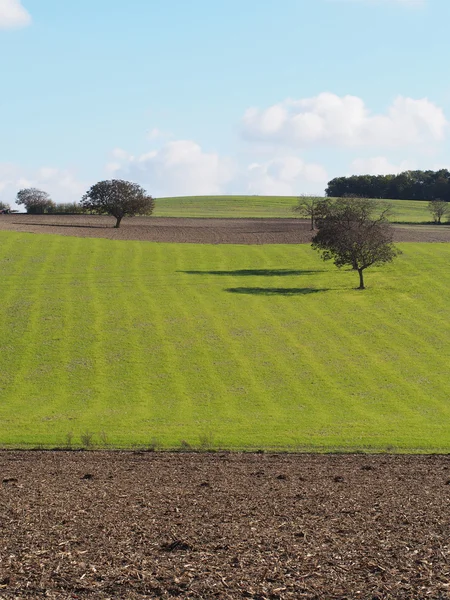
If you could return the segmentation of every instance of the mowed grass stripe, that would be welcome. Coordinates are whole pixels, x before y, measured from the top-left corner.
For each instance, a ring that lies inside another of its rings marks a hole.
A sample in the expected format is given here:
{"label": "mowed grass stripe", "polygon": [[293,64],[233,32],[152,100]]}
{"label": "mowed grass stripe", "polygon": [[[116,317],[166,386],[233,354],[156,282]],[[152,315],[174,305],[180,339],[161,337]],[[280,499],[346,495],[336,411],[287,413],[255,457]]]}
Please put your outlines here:
{"label": "mowed grass stripe", "polygon": [[[3,317],[0,321],[0,348],[2,363],[5,367],[0,368],[0,390],[3,394],[11,386],[16,374],[14,366],[16,362],[16,344],[23,336],[27,326],[26,310],[29,303],[27,299],[22,297],[21,288],[16,282],[24,279],[24,271],[28,269],[29,257],[26,251],[21,251],[15,261],[10,257],[17,252],[18,245],[13,236],[8,236],[0,246],[0,267],[2,271],[1,283],[2,289],[2,311]],[[5,404],[0,402],[0,415]]]}
{"label": "mowed grass stripe", "polygon": [[27,267],[22,274],[24,285],[18,281],[18,295],[27,294],[27,301],[21,317],[25,320],[25,327],[20,338],[16,341],[17,347],[14,362],[10,367],[14,374],[11,384],[4,394],[2,404],[8,405],[16,410],[23,443],[43,428],[43,419],[52,419],[55,412],[56,399],[49,391],[59,376],[56,367],[59,360],[61,338],[54,330],[54,324],[61,333],[61,321],[55,298],[46,294],[45,290],[50,286],[49,280],[51,276],[49,266],[54,263],[58,253],[57,249],[59,240],[49,240],[45,254],[38,252],[39,241],[31,237],[21,249],[28,256]]}
{"label": "mowed grass stripe", "polygon": [[[225,418],[229,417],[230,407],[222,402],[221,398],[226,397],[228,390],[224,379],[218,375],[213,352],[221,345],[222,340],[210,327],[211,323],[207,315],[201,311],[194,316],[189,308],[193,302],[198,308],[202,308],[203,287],[195,285],[184,286],[176,285],[176,298],[179,304],[183,320],[187,329],[186,342],[189,349],[183,362],[184,373],[190,373],[190,383],[189,394],[192,400],[192,417],[198,425],[199,434],[205,441],[211,437],[211,423],[220,414]],[[183,272],[185,265],[185,254],[181,245],[175,248],[176,256],[175,271],[178,280],[179,274]],[[202,252],[208,252],[208,246],[197,246],[199,256],[197,260],[203,261]],[[191,351],[193,346],[198,349],[194,357]],[[186,436],[190,438],[190,432],[186,432]],[[197,443],[198,439],[190,441]]]}
{"label": "mowed grass stripe", "polygon": [[[93,270],[100,259],[97,239],[93,241],[84,257],[86,271],[86,275],[78,278],[77,273],[68,274],[73,276],[70,285],[78,292],[80,285],[84,290],[83,299],[80,303],[81,310],[78,314],[78,328],[75,332],[72,340],[72,347],[78,360],[85,361],[85,368],[75,368],[75,375],[79,376],[78,380],[74,378],[71,397],[78,414],[77,435],[93,434],[92,427],[94,422],[96,432],[102,417],[100,410],[103,404],[107,401],[110,383],[106,376],[106,348],[104,332],[104,313],[101,306],[98,290],[99,284],[98,277],[93,276]],[[83,349],[80,356],[77,351],[79,347]]]}
{"label": "mowed grass stripe", "polygon": [[[110,331],[114,333],[114,343],[102,344],[101,352],[104,358],[101,377],[108,383],[103,385],[107,392],[102,404],[96,407],[93,402],[92,409],[98,414],[97,426],[102,437],[108,437],[106,433],[113,422],[117,426],[113,434],[119,439],[127,439],[129,418],[131,412],[138,418],[141,412],[142,395],[142,374],[139,370],[139,357],[136,346],[136,339],[129,308],[135,303],[135,293],[133,289],[130,297],[129,290],[130,286],[128,274],[121,274],[112,289],[107,270],[101,280],[97,279],[97,284],[93,288],[96,298],[96,303],[100,308],[96,315],[96,335],[105,338],[105,334],[100,332]],[[122,415],[122,423],[118,423],[116,415]],[[126,257],[122,264],[130,264]]]}
{"label": "mowed grass stripe", "polygon": [[[75,418],[71,413],[70,406],[72,382],[72,373],[78,362],[76,353],[79,347],[74,348],[73,343],[77,327],[78,317],[76,309],[83,303],[78,299],[72,281],[63,280],[54,286],[53,300],[57,303],[51,311],[60,314],[60,331],[58,335],[58,355],[55,367],[58,375],[57,381],[50,387],[49,391],[55,399],[52,416],[44,415],[41,425],[41,430],[47,430],[47,434],[52,431],[53,421],[62,417],[68,420]],[[55,250],[58,256],[64,253],[68,273],[76,272],[76,265],[80,244],[74,244],[70,246],[63,245],[62,240],[55,240]],[[61,439],[60,445],[68,446],[71,442],[69,429]],[[78,372],[75,381],[75,386],[80,378]],[[51,337],[52,331],[46,336]],[[56,329],[52,323],[52,330]],[[38,438],[35,443],[40,443]],[[53,269],[49,269],[50,274]]]}
{"label": "mowed grass stripe", "polygon": [[[130,362],[132,367],[133,389],[136,400],[136,408],[130,411],[121,433],[126,441],[128,428],[133,427],[135,422],[145,423],[149,422],[149,416],[154,410],[154,387],[166,392],[167,398],[167,406],[171,406],[175,393],[166,385],[170,380],[166,370],[167,366],[166,357],[161,349],[160,340],[164,338],[162,334],[158,336],[155,324],[156,316],[152,309],[154,305],[153,301],[149,301],[149,294],[156,295],[153,272],[149,270],[145,260],[142,244],[135,244],[129,260],[129,274],[130,280],[127,287],[127,301],[121,309],[126,313],[124,322],[125,334],[129,328],[134,356],[130,353]],[[148,431],[148,444],[153,437],[149,426]],[[124,393],[124,400],[128,402],[128,393]],[[137,294],[138,302],[134,301]],[[119,313],[116,318],[121,318]]]}
{"label": "mowed grass stripe", "polygon": [[[166,293],[173,287],[164,277],[163,266],[165,262],[163,252],[164,248],[157,245],[138,244],[140,259],[135,264],[135,270],[131,272],[138,296],[138,304],[140,308],[136,312],[149,327],[149,334],[143,337],[141,349],[146,373],[144,380],[150,383],[149,390],[150,401],[145,423],[146,434],[141,443],[146,443],[155,438],[166,444],[171,440],[170,431],[173,421],[178,422],[182,420],[183,407],[190,402],[183,377],[183,363],[180,359],[178,347],[183,341],[183,328],[176,312],[176,307]],[[152,269],[146,263],[146,255],[151,251]]]}
{"label": "mowed grass stripe", "polygon": [[325,263],[307,246],[212,246],[157,244],[5,233],[0,233],[0,267],[2,274],[0,302],[16,311],[16,315],[0,322],[2,357],[15,361],[2,381],[3,391],[0,406],[0,442],[5,445],[60,445],[72,430],[76,444],[84,432],[92,432],[96,443],[106,439],[116,447],[150,444],[155,439],[164,447],[179,447],[183,439],[195,447],[203,441],[227,448],[318,449],[432,451],[450,449],[447,365],[450,352],[448,287],[450,246],[442,244],[403,244],[404,254],[393,265],[367,271],[367,291],[356,291],[357,275]]}
{"label": "mowed grass stripe", "polygon": [[[201,345],[205,346],[211,373],[220,380],[229,400],[223,404],[219,389],[212,388],[210,394],[215,396],[218,413],[206,424],[208,432],[221,420],[230,424],[228,434],[237,443],[240,429],[248,430],[254,427],[253,416],[263,414],[268,415],[267,411],[269,402],[262,380],[255,376],[249,352],[242,352],[242,344],[232,333],[233,318],[228,302],[222,303],[223,295],[222,284],[218,287],[214,285],[215,275],[193,275],[202,280],[202,285],[191,284],[187,289],[192,299],[191,304],[199,309],[202,334]],[[213,253],[216,259],[215,264],[226,266],[223,255],[227,250],[222,246],[215,246]],[[203,256],[198,257],[200,262],[208,261],[208,246],[200,246]],[[184,276],[192,277],[188,273]]]}

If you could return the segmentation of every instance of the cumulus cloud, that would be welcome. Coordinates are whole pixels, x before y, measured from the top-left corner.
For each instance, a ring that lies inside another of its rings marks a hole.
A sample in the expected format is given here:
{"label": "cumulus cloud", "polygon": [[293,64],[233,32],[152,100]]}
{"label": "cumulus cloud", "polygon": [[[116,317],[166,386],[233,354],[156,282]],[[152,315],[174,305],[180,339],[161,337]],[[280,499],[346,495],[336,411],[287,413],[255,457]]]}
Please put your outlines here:
{"label": "cumulus cloud", "polygon": [[397,164],[391,163],[387,157],[379,156],[381,157],[363,158],[358,158],[352,161],[351,166],[351,174],[372,175],[376,175],[397,174],[409,170],[413,170],[416,168],[416,164],[411,161],[405,160]]}
{"label": "cumulus cloud", "polygon": [[24,169],[17,165],[9,163],[0,163],[0,199],[5,202],[9,203],[13,206],[17,192],[21,189],[29,187],[36,187],[49,193],[52,199],[56,202],[70,202],[79,201],[84,192],[88,189],[88,185],[84,182],[78,179],[75,173],[67,169],[61,169],[50,167],[44,167],[33,170]]}
{"label": "cumulus cloud", "polygon": [[326,171],[322,165],[306,162],[297,156],[285,156],[238,166],[228,158],[203,151],[199,145],[192,141],[179,140],[167,143],[159,149],[136,157],[125,153],[119,149],[113,150],[113,161],[106,167],[110,177],[131,179],[140,183],[156,197],[184,195],[217,195],[230,193],[241,194],[293,195],[305,192],[322,193],[328,179]]}
{"label": "cumulus cloud", "polygon": [[308,163],[295,156],[280,157],[263,163],[254,163],[248,166],[243,176],[244,190],[250,194],[273,195],[296,195],[302,193],[322,193],[328,179],[327,172],[323,166],[315,163]]}
{"label": "cumulus cloud", "polygon": [[31,23],[31,16],[22,4],[20,0],[0,0],[0,29],[18,28],[26,26]]}
{"label": "cumulus cloud", "polygon": [[395,99],[385,114],[372,114],[361,98],[352,95],[340,96],[330,93],[322,93],[315,97],[297,100],[288,99],[265,109],[250,108],[245,112],[242,122],[242,131],[245,138],[252,141],[262,141],[302,147],[317,143],[349,147],[368,146],[397,147],[439,142],[445,138],[448,122],[442,109],[427,99],[416,99],[400,96]]}
{"label": "cumulus cloud", "polygon": [[219,194],[223,192],[223,186],[231,180],[234,172],[234,167],[231,161],[212,152],[204,152],[200,146],[193,141],[185,140],[179,140],[166,143],[161,148],[136,157],[132,155],[120,156],[121,151],[116,150],[114,154],[114,161],[108,165],[108,170],[111,176],[118,178],[125,178],[138,181],[145,185],[154,196],[196,195]]}

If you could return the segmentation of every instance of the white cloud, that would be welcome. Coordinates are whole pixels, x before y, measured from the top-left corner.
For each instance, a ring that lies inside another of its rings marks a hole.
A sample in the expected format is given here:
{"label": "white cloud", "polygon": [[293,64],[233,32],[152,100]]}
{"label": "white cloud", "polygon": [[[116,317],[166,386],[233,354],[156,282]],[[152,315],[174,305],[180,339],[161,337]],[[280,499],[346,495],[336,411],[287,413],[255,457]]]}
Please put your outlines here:
{"label": "white cloud", "polygon": [[192,141],[179,140],[167,143],[158,150],[152,151],[137,157],[130,154],[125,157],[123,150],[116,149],[113,153],[114,160],[107,167],[110,177],[130,179],[138,182],[156,197],[183,195],[215,195],[231,193],[242,194],[294,195],[305,192],[322,193],[328,180],[327,172],[322,165],[306,162],[297,156],[285,156],[238,167],[228,157],[222,157],[217,154],[204,152],[200,146]]}
{"label": "white cloud", "polygon": [[2,163],[0,166],[0,199],[5,202],[14,205],[16,194],[20,189],[28,187],[36,187],[49,193],[51,197],[55,202],[62,203],[79,201],[89,187],[85,182],[81,181],[77,178],[75,173],[67,169],[59,169],[51,167],[44,167],[34,170],[30,170],[22,169],[20,166],[9,163]]}
{"label": "white cloud", "polygon": [[146,186],[152,195],[158,196],[218,194],[223,193],[223,187],[232,179],[234,172],[234,166],[229,159],[221,157],[217,154],[204,152],[200,146],[192,141],[180,140],[166,143],[159,149],[139,156],[127,155],[126,159],[121,160],[116,150],[114,162],[109,164],[107,168],[111,176],[135,180]]}
{"label": "white cloud", "polygon": [[0,0],[0,29],[16,28],[26,26],[31,23],[31,17],[27,10],[25,9],[20,0]]}
{"label": "white cloud", "polygon": [[170,139],[172,136],[171,132],[164,131],[160,129],[155,127],[148,132],[147,137],[148,139],[152,141],[157,140],[166,140]]}
{"label": "white cloud", "polygon": [[416,164],[411,161],[406,160],[402,161],[398,164],[391,163],[387,157],[379,156],[381,157],[365,158],[358,158],[352,161],[351,166],[351,174],[372,175],[376,175],[397,174],[408,170],[412,170],[416,169]]}
{"label": "white cloud", "polygon": [[385,114],[371,114],[361,98],[349,95],[341,97],[331,93],[322,93],[315,97],[298,100],[288,99],[266,109],[250,108],[245,112],[242,122],[242,130],[245,138],[252,141],[265,141],[284,145],[305,146],[318,143],[339,146],[353,147],[364,146],[397,147],[439,142],[445,138],[448,122],[442,109],[426,98],[418,100],[401,96],[396,98]]}
{"label": "white cloud", "polygon": [[250,194],[273,195],[297,195],[301,193],[318,193],[322,194],[328,180],[328,176],[324,167],[320,165],[306,162],[296,156],[288,156],[271,160],[264,163],[252,163],[243,175],[244,190]]}

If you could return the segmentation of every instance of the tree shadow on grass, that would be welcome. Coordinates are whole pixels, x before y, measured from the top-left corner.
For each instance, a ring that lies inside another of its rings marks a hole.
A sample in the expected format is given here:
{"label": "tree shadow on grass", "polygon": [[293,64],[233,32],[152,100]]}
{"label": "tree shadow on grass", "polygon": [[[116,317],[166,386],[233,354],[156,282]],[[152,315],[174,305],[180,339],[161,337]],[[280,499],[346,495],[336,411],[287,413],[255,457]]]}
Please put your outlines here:
{"label": "tree shadow on grass", "polygon": [[312,274],[321,272],[325,272],[322,270],[300,270],[278,269],[239,269],[241,270],[219,271],[180,271],[186,274],[195,275],[208,275],[231,276],[296,276]]}
{"label": "tree shadow on grass", "polygon": [[228,288],[223,291],[236,294],[259,295],[272,296],[276,295],[287,296],[307,295],[322,292],[328,291],[327,288],[320,289],[314,288],[273,288],[251,287],[238,287],[234,288]]}

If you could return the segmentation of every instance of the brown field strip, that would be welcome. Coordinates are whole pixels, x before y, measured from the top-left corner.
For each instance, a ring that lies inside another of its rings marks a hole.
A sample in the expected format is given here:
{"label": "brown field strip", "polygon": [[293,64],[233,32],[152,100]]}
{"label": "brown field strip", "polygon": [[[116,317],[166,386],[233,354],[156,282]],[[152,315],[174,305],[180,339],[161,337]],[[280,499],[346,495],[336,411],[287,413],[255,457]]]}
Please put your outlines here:
{"label": "brown field strip", "polygon": [[212,454],[121,452],[6,452],[0,452],[1,496],[0,510],[1,528],[0,598],[101,599],[175,598],[332,599],[449,598],[450,586],[450,460],[448,456]]}
{"label": "brown field strip", "polygon": [[[96,237],[123,240],[137,240],[159,242],[213,244],[282,244],[311,243],[311,233],[308,221],[297,219],[222,219],[139,217],[124,219],[120,229],[114,229],[114,218],[105,216],[69,215],[0,215],[0,230],[65,235],[83,237]],[[420,226],[394,226],[394,236],[396,242],[450,242],[450,226]]]}

